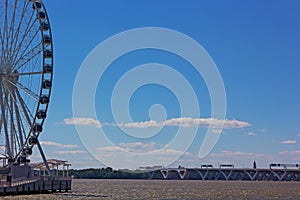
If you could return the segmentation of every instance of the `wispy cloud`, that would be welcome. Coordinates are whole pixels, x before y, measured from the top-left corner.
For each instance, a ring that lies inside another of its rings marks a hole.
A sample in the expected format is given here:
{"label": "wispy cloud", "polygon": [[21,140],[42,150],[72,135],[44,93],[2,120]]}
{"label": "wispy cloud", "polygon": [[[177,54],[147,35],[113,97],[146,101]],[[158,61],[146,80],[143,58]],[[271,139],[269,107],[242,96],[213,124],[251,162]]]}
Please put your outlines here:
{"label": "wispy cloud", "polygon": [[58,155],[62,155],[77,154],[84,154],[87,152],[80,150],[67,150],[65,151],[54,151],[53,153]]}
{"label": "wispy cloud", "polygon": [[61,148],[67,148],[71,149],[74,148],[78,148],[78,146],[73,144],[62,144],[50,141],[41,141],[41,143],[40,141],[41,145],[52,147]]}
{"label": "wispy cloud", "polygon": [[223,130],[221,129],[212,129],[211,133],[212,132],[214,134],[222,134],[223,132]]}
{"label": "wispy cloud", "polygon": [[253,132],[248,132],[247,135],[250,136],[254,136],[257,135]]}
{"label": "wispy cloud", "polygon": [[223,150],[218,153],[211,153],[212,156],[222,156],[227,157],[225,156],[241,157],[251,157],[249,158],[257,157],[261,157],[265,155],[263,154],[259,154],[248,152],[236,151],[224,150]]}
{"label": "wispy cloud", "polygon": [[125,149],[137,149],[137,148],[145,150],[155,150],[157,146],[158,145],[154,142],[146,143],[138,142],[134,142],[136,143],[119,143],[119,145],[118,146]]}
{"label": "wispy cloud", "polygon": [[98,120],[91,118],[66,118],[68,119],[64,119],[64,124],[69,125],[75,125],[86,126],[90,126],[100,128],[102,127],[102,125]]}
{"label": "wispy cloud", "polygon": [[260,129],[259,132],[267,132],[267,129]]}
{"label": "wispy cloud", "polygon": [[119,144],[115,146],[111,146],[101,147],[97,148],[97,151],[102,154],[105,153],[111,153],[119,151],[125,151],[133,153],[145,153],[150,152],[155,154],[158,156],[165,156],[184,155],[190,155],[190,153],[188,152],[184,152],[179,150],[173,149],[162,149],[160,148],[164,146],[163,145],[155,143],[156,142],[145,143],[139,142],[136,142],[132,143],[119,143]]}
{"label": "wispy cloud", "polygon": [[161,150],[157,152],[159,155],[165,155],[163,156],[174,155],[193,155],[189,152],[184,152],[179,150],[171,149],[163,149],[165,150]]}
{"label": "wispy cloud", "polygon": [[300,134],[296,135],[299,137],[300,137]]}
{"label": "wispy cloud", "polygon": [[154,142],[146,143],[139,142],[135,142],[133,143],[119,143],[119,144],[115,146],[111,146],[101,147],[97,148],[97,151],[106,152],[104,151],[110,152],[121,151],[125,151],[135,153],[144,153],[156,150],[161,146]]}
{"label": "wispy cloud", "polygon": [[115,126],[123,127],[132,128],[142,128],[157,127],[161,127],[163,126],[163,122],[159,122],[151,120],[149,121],[137,122],[131,123],[127,123],[115,124]]}
{"label": "wispy cloud", "polygon": [[281,142],[283,144],[296,144],[298,142],[295,140],[286,140]]}
{"label": "wispy cloud", "polygon": [[279,155],[300,155],[300,150],[295,150],[297,151],[283,151],[279,152]]}
{"label": "wispy cloud", "polygon": [[165,126],[176,127],[193,127],[197,126],[202,127],[208,127],[210,126],[215,129],[219,129],[220,130],[222,127],[226,129],[234,129],[243,128],[251,126],[251,124],[247,122],[236,120],[231,120],[225,119],[227,120],[222,120],[211,118],[192,118],[187,117],[183,118],[174,118],[167,120],[159,122],[154,120],[138,122],[128,123],[113,124],[103,123],[95,119],[89,118],[72,118],[64,119],[64,124],[69,125],[77,125],[88,126],[99,127],[99,128],[103,126],[115,126],[131,128],[140,128],[161,127]]}

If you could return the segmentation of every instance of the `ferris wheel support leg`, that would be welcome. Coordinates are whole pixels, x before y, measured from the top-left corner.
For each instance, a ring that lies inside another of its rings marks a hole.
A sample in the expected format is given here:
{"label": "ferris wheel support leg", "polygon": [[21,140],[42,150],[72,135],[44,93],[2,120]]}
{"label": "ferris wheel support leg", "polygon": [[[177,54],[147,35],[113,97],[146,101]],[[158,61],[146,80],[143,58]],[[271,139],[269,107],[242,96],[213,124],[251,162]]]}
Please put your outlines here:
{"label": "ferris wheel support leg", "polygon": [[39,150],[42,157],[44,163],[47,169],[49,175],[52,176],[52,172],[51,172],[50,168],[46,159],[46,157],[44,153],[41,145],[38,139],[37,142],[37,146]]}

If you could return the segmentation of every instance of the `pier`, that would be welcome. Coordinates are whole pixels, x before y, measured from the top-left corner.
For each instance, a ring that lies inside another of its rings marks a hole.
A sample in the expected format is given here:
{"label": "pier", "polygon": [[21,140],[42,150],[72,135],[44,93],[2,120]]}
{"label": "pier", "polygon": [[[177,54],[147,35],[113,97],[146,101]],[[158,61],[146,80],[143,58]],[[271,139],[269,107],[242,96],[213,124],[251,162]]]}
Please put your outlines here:
{"label": "pier", "polygon": [[[47,161],[49,168],[50,166],[50,171],[48,171],[46,166],[43,162],[39,163],[32,164],[16,165],[12,165],[9,167],[2,167],[0,170],[0,195],[12,195],[27,194],[46,193],[67,192],[71,190],[72,182],[72,178],[68,176],[68,167],[71,165],[64,161],[52,159]],[[62,169],[58,168],[62,165]]]}
{"label": "pier", "polygon": [[9,195],[9,194],[13,195],[26,194],[45,193],[66,192],[67,192],[72,189],[71,188],[71,180],[70,176],[69,178],[63,177],[65,178],[57,177],[38,177],[40,178],[26,179],[21,179],[10,182],[1,183],[0,188],[0,195]]}

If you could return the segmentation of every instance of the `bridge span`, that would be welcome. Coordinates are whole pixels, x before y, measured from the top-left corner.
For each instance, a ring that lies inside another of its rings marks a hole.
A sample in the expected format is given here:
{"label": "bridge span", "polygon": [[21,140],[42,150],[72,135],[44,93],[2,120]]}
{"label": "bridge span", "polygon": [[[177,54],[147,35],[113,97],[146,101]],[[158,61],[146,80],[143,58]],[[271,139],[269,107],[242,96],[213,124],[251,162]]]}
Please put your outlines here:
{"label": "bridge span", "polygon": [[163,168],[152,171],[149,171],[148,174],[150,179],[175,180],[221,180],[230,181],[234,180],[247,181],[300,181],[300,169],[271,169],[273,168],[266,169],[244,168]]}

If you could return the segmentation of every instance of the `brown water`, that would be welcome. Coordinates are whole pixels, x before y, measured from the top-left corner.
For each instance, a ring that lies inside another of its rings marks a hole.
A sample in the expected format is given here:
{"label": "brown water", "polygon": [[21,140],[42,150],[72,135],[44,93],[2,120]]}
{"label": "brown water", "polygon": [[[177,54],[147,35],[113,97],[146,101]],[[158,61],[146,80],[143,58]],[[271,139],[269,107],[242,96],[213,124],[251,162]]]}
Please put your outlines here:
{"label": "brown water", "polygon": [[12,199],[16,200],[31,199],[29,200],[38,199],[48,200],[57,199],[98,199],[102,200],[117,199],[126,199],[130,200],[135,199],[160,199],[164,200],[181,199],[262,199],[300,199],[300,182],[241,182],[235,181],[231,182],[219,181],[174,181],[152,180],[73,180],[73,190],[68,193],[54,194],[34,195],[20,196],[0,197],[0,199]]}

